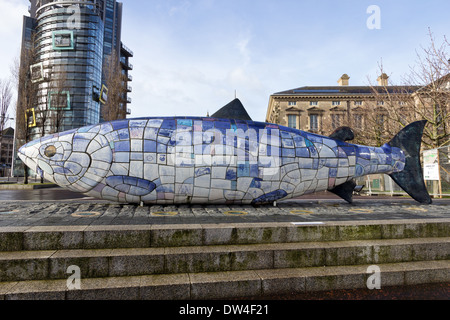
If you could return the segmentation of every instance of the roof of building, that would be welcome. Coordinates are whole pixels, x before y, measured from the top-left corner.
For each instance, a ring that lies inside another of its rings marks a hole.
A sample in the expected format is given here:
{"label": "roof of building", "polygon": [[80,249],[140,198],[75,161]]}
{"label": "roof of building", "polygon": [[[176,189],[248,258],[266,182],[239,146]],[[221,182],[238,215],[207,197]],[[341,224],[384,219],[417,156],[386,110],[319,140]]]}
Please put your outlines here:
{"label": "roof of building", "polygon": [[14,137],[14,129],[10,127],[10,128],[5,129],[2,133],[2,136],[5,137],[9,136]]}
{"label": "roof of building", "polygon": [[388,92],[391,93],[411,93],[416,91],[421,87],[410,86],[386,86],[388,87],[381,86],[377,86],[373,87],[369,86],[307,86],[276,93],[273,95],[296,95],[301,96],[322,95],[326,96],[333,95],[370,95],[374,94],[374,90],[377,90],[380,94]]}
{"label": "roof of building", "polygon": [[242,120],[252,121],[251,117],[250,117],[239,99],[234,99],[234,100],[225,106],[223,107],[211,116],[211,117],[216,118],[231,119]]}

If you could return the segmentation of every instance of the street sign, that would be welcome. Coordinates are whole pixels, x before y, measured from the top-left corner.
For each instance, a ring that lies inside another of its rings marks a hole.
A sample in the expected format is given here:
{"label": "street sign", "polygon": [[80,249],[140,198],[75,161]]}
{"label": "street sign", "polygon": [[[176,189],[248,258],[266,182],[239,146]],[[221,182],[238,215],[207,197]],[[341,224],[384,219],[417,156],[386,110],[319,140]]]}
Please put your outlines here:
{"label": "street sign", "polygon": [[430,150],[424,151],[423,157],[424,161],[424,180],[432,181],[436,181],[440,180],[439,169],[439,153],[438,149],[432,149],[434,150]]}

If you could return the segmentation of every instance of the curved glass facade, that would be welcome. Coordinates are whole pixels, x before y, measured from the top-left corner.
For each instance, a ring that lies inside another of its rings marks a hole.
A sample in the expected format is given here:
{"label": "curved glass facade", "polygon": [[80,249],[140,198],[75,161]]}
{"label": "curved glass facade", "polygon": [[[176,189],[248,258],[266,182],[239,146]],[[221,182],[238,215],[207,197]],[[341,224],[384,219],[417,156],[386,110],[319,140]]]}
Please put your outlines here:
{"label": "curved glass facade", "polygon": [[22,39],[21,66],[26,71],[20,76],[18,90],[25,93],[23,99],[20,99],[16,119],[26,119],[26,133],[20,133],[14,155],[14,175],[23,175],[21,162],[17,154],[17,148],[27,142],[45,135],[97,124],[103,120],[101,113],[103,108],[108,108],[108,84],[105,78],[105,65],[114,50],[120,58],[121,71],[123,75],[122,88],[116,89],[122,92],[121,97],[119,119],[132,112],[127,106],[131,101],[127,94],[133,90],[127,83],[133,79],[128,72],[134,68],[128,60],[133,56],[133,52],[122,44],[121,37],[123,4],[115,0],[30,0],[29,10],[30,16],[24,16]]}
{"label": "curved glass facade", "polygon": [[[77,1],[64,1],[63,5],[48,3],[36,9],[36,63],[42,66],[42,77],[45,81],[39,81],[38,104],[35,108],[37,121],[41,123],[42,117],[46,117],[45,132],[59,131],[59,132],[88,125],[97,124],[100,120],[100,103],[93,98],[93,93],[99,90],[102,86],[103,43],[104,25],[94,5],[81,4]],[[33,129],[35,134],[42,134],[42,127]]]}

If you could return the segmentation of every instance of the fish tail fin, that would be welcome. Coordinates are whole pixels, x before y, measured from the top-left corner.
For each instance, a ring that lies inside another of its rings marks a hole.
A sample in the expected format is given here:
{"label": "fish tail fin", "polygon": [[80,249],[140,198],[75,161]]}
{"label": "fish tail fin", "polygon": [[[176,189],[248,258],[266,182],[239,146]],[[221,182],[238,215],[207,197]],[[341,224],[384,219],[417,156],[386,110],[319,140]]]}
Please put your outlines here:
{"label": "fish tail fin", "polygon": [[431,198],[426,188],[423,176],[423,172],[420,161],[420,152],[421,144],[424,128],[428,121],[419,121],[410,124],[397,134],[388,144],[391,147],[396,147],[401,149],[404,153],[406,157],[406,161],[404,170],[400,172],[390,174],[390,176],[400,187],[414,199],[419,202],[425,204],[431,204],[432,202]]}

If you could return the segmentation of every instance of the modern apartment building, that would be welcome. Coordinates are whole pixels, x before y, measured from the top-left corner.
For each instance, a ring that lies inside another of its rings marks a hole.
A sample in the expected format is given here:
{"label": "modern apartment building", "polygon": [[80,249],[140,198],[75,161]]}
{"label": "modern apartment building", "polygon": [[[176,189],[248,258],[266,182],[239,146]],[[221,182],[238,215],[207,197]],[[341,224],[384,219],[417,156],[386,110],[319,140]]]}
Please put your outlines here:
{"label": "modern apartment building", "polygon": [[[126,93],[132,91],[128,83],[132,79],[128,72],[133,68],[129,61],[133,54],[121,41],[122,19],[123,4],[113,0],[56,1],[52,0],[30,0],[29,17],[24,17],[23,38],[23,46],[30,46],[33,39],[35,48],[34,62],[30,67],[31,79],[38,87],[36,105],[28,106],[30,117],[35,117],[29,121],[32,133],[32,137],[42,133],[42,126],[48,126],[44,132],[63,131],[88,125],[96,124],[101,121],[101,108],[107,98],[108,86],[104,78],[104,63],[114,50],[120,59],[124,77],[123,85],[125,89],[122,109],[124,110],[123,117],[130,112],[126,105],[132,101]],[[39,125],[44,111],[48,113],[46,123]],[[59,117],[57,128],[51,118]]]}
{"label": "modern apartment building", "polygon": [[[102,108],[107,104],[108,84],[105,78],[105,68],[109,56],[114,52],[120,61],[122,86],[119,118],[125,118],[131,112],[127,105],[132,101],[128,95],[131,90],[129,83],[132,79],[129,71],[134,68],[130,62],[133,52],[121,42],[123,4],[114,0],[30,0],[29,12],[31,16],[24,16],[23,24],[22,47],[31,49],[32,63],[24,61],[24,50],[22,50],[21,64],[29,63],[29,78],[35,89],[30,105],[16,108],[22,113],[26,108],[25,115],[17,114],[16,119],[27,117],[28,141],[49,133],[60,132],[98,123],[102,121]],[[23,81],[19,81],[19,92],[23,91]],[[24,143],[20,140],[17,147]]]}

